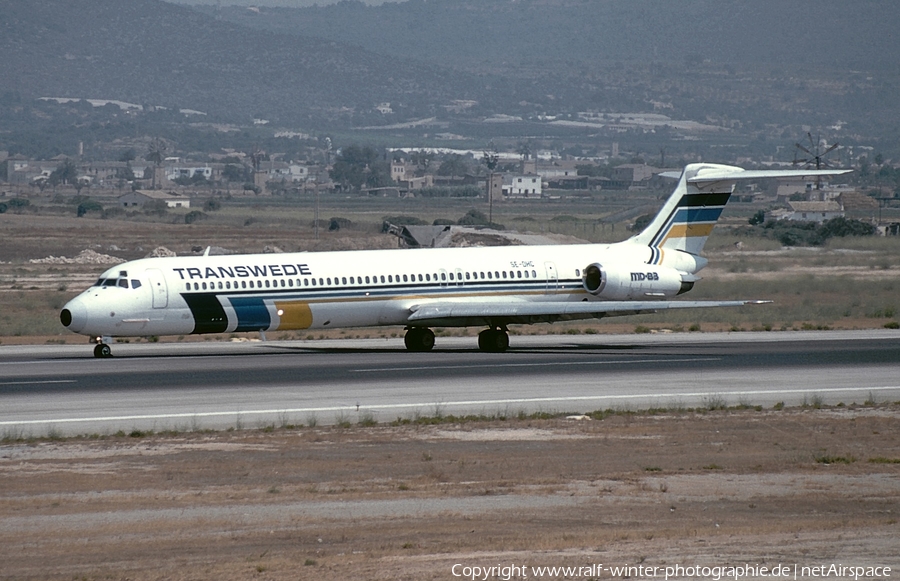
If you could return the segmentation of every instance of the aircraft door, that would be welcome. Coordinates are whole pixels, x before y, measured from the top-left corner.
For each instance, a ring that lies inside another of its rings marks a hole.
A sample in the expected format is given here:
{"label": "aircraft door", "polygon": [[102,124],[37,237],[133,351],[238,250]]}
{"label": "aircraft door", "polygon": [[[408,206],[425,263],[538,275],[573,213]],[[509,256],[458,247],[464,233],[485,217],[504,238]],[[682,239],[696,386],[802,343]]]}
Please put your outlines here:
{"label": "aircraft door", "polygon": [[151,288],[152,296],[152,308],[158,309],[167,307],[168,301],[168,294],[166,281],[164,275],[159,269],[147,269],[146,272]]}
{"label": "aircraft door", "polygon": [[545,267],[547,283],[546,289],[548,293],[556,291],[559,287],[558,274],[555,263],[547,261],[549,262],[545,262]]}

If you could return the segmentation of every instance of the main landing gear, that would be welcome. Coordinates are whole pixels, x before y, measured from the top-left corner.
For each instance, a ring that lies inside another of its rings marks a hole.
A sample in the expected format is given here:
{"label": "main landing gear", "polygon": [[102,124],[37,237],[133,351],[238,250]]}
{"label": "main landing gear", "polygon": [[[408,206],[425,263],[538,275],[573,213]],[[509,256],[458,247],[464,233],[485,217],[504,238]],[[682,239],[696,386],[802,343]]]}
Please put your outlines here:
{"label": "main landing gear", "polygon": [[412,327],[407,330],[404,340],[406,348],[410,351],[419,352],[429,351],[433,349],[435,342],[435,335],[430,329],[423,327]]}
{"label": "main landing gear", "polygon": [[[507,351],[509,344],[509,337],[506,328],[492,328],[480,332],[478,336],[478,347],[482,352],[501,353]],[[404,340],[407,350],[415,352],[424,352],[432,350],[435,344],[435,335],[430,329],[423,327],[410,327],[407,330]]]}
{"label": "main landing gear", "polygon": [[478,336],[478,346],[481,351],[495,353],[501,353],[506,351],[509,346],[509,337],[507,331],[501,328],[495,329],[487,329],[480,332]]}

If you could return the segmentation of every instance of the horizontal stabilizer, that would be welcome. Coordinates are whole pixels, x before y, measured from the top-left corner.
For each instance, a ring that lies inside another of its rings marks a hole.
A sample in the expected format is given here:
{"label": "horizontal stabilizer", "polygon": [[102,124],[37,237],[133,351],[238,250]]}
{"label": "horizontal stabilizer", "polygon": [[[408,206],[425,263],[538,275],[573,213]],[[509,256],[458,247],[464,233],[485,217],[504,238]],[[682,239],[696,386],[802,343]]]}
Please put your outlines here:
{"label": "horizontal stabilizer", "polygon": [[832,176],[841,175],[852,172],[848,169],[838,170],[746,170],[738,168],[724,170],[721,166],[701,169],[693,176],[688,177],[687,183],[696,185],[709,183],[737,181],[771,178],[777,178],[781,179]]}

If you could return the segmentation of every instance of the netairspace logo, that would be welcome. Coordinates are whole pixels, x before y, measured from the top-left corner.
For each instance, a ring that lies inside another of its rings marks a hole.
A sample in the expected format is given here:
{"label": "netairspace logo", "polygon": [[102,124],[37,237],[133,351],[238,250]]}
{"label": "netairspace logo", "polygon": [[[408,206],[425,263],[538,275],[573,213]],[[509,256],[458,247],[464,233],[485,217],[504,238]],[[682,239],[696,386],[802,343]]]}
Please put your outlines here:
{"label": "netairspace logo", "polygon": [[643,565],[607,566],[596,564],[585,566],[544,566],[506,565],[476,566],[456,564],[450,570],[454,577],[476,581],[553,578],[582,579],[599,579],[604,576],[612,579],[633,578],[661,579],[665,581],[685,579],[699,579],[711,581],[731,580],[736,581],[751,578],[771,578],[793,580],[815,578],[862,579],[889,579],[893,568],[881,566],[845,566],[841,564],[829,564],[810,566],[790,565],[688,566],[677,565],[664,567]]}

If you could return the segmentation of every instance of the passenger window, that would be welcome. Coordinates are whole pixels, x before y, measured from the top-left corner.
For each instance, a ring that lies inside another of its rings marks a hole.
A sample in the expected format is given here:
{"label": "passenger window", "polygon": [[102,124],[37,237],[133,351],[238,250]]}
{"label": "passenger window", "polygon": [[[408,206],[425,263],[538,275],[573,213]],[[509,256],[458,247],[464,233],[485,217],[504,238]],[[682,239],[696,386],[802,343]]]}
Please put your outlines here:
{"label": "passenger window", "polygon": [[207,290],[207,283],[205,282],[202,283],[202,288],[203,290]]}
{"label": "passenger window", "polygon": [[186,284],[186,289],[187,291],[191,291],[192,289],[191,283],[189,282],[187,283]]}
{"label": "passenger window", "polygon": [[365,279],[366,284],[369,284],[370,282],[370,277],[368,276],[366,276]]}
{"label": "passenger window", "polygon": [[441,279],[442,281],[446,281],[446,273],[441,273]]}
{"label": "passenger window", "polygon": [[283,289],[286,285],[286,283],[284,279],[281,279],[280,281],[280,285]]}
{"label": "passenger window", "polygon": [[314,278],[311,279],[312,286],[316,286],[316,279]]}
{"label": "passenger window", "polygon": [[319,286],[323,286],[324,285],[324,281],[323,278],[318,278]]}
{"label": "passenger window", "polygon": [[332,282],[330,277],[329,276],[326,280],[328,286],[331,286]]}
{"label": "passenger window", "polygon": [[489,271],[487,274],[488,279],[492,279],[492,273]]}
{"label": "passenger window", "polygon": [[247,288],[247,284],[246,281],[241,281],[241,288]]}
{"label": "passenger window", "polygon": [[408,277],[405,273],[403,276],[403,282],[408,282]]}
{"label": "passenger window", "polygon": [[392,275],[388,275],[388,282],[391,283],[393,282],[393,277]]}
{"label": "passenger window", "polygon": [[580,269],[576,269],[576,276],[581,276]]}
{"label": "passenger window", "polygon": [[305,287],[309,286],[309,279],[303,279],[303,286]]}
{"label": "passenger window", "polygon": [[288,286],[292,288],[294,285],[294,281],[293,279],[289,279],[288,282]]}
{"label": "passenger window", "polygon": [[423,282],[423,275],[421,274],[418,275],[418,280],[419,282]]}
{"label": "passenger window", "polygon": [[494,275],[496,279],[500,279],[500,273],[498,271],[494,271]]}
{"label": "passenger window", "polygon": [[522,272],[520,271],[516,271],[517,273],[517,278],[522,278]]}
{"label": "passenger window", "polygon": [[537,278],[536,272],[534,269],[532,272],[532,278]]}

